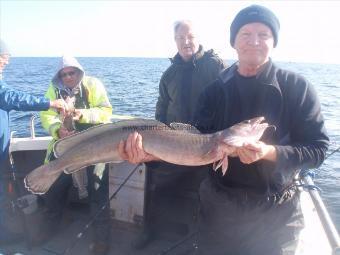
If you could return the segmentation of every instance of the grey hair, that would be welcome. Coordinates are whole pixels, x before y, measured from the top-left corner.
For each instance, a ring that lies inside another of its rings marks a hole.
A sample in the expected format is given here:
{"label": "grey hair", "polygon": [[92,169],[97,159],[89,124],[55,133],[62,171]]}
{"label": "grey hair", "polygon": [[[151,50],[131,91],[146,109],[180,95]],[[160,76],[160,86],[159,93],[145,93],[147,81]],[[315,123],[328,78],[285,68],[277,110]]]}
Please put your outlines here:
{"label": "grey hair", "polygon": [[180,26],[185,25],[192,26],[192,24],[193,26],[192,21],[188,20],[177,20],[179,21],[175,21],[174,24],[174,33],[175,35]]}

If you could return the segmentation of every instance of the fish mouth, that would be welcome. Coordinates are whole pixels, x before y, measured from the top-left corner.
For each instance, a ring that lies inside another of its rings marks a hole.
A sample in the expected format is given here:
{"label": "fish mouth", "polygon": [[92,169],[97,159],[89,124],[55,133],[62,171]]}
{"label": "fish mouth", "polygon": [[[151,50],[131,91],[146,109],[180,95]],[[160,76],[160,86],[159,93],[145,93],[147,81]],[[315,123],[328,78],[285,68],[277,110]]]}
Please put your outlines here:
{"label": "fish mouth", "polygon": [[261,117],[257,117],[247,120],[245,120],[229,128],[223,135],[223,142],[228,145],[231,146],[238,147],[242,147],[245,141],[258,140],[269,125],[265,121],[264,123],[265,119],[262,115]]}
{"label": "fish mouth", "polygon": [[267,129],[269,127],[274,127],[276,130],[276,127],[272,125],[270,125],[266,122],[262,122],[266,120],[265,119],[264,117],[256,117],[258,118],[254,118],[249,121],[252,121],[251,125],[253,130],[263,130],[263,131]]}
{"label": "fish mouth", "polygon": [[252,119],[245,121],[247,122],[253,126],[255,126],[255,127],[260,124],[264,124],[266,123],[261,123],[266,119],[262,116],[260,117],[256,117]]}
{"label": "fish mouth", "polygon": [[258,118],[254,118],[249,121],[252,121],[251,126],[252,124],[252,128],[257,129],[262,129],[266,130],[268,128],[273,128],[275,132],[276,128],[276,126],[275,125],[271,125],[266,122],[262,122],[266,120],[265,119],[264,117],[256,117]]}

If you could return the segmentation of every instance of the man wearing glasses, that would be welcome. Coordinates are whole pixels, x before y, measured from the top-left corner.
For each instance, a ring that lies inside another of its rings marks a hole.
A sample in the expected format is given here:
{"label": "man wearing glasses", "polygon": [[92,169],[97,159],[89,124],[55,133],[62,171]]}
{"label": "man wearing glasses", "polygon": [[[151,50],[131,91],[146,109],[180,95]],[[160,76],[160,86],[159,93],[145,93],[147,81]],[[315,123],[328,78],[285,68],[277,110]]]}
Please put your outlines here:
{"label": "man wearing glasses", "polygon": [[[226,66],[224,62],[211,50],[205,52],[201,44],[200,45],[192,23],[187,20],[181,20],[174,23],[174,39],[179,52],[171,59],[171,64],[162,76],[159,85],[159,95],[156,107],[155,118],[160,121],[168,125],[173,122],[187,123],[192,124],[194,110],[196,106],[198,97],[205,87],[215,79],[218,75]],[[158,220],[171,223],[168,225],[175,225],[175,232],[179,231],[184,234],[188,231],[186,223],[172,224],[175,217],[168,213],[171,217],[167,217],[160,211],[169,211],[169,208],[174,208],[170,202],[178,197],[181,198],[185,190],[197,191],[200,182],[203,178],[205,171],[204,167],[200,170],[189,167],[179,166],[166,163],[148,163],[147,168],[148,190],[154,189],[147,193],[147,200],[146,204],[144,229],[142,233],[132,244],[136,249],[140,249],[149,243],[160,229]],[[193,211],[180,209],[173,213],[173,215],[179,214],[179,219],[189,215],[192,217]],[[168,209],[161,208],[160,204],[164,204]]]}
{"label": "man wearing glasses", "polygon": [[[110,122],[112,115],[112,107],[110,103],[104,86],[97,78],[86,76],[83,68],[74,57],[65,56],[61,58],[58,70],[52,80],[46,93],[46,97],[52,99],[60,98],[74,105],[74,111],[63,116],[54,111],[43,111],[40,115],[43,128],[47,130],[53,138],[48,150],[45,162],[55,159],[52,150],[54,142],[59,139],[63,138],[94,125]],[[99,165],[87,167],[87,171],[79,171],[84,181],[79,183],[79,174],[76,179],[75,176],[67,175],[63,173],[56,181],[47,193],[43,195],[46,206],[46,223],[34,241],[38,244],[43,242],[53,235],[60,224],[63,209],[69,189],[73,183],[78,185],[79,194],[79,198],[87,197],[86,182],[88,182],[88,191],[91,198],[91,212],[94,213],[105,204],[108,198],[109,191],[108,178],[108,165],[98,164]],[[109,249],[110,225],[109,207],[106,208],[93,224],[93,242],[90,246],[90,251],[94,254],[106,254]],[[71,119],[72,124],[66,123],[66,119]]]}
{"label": "man wearing glasses", "polygon": [[22,236],[11,232],[6,226],[4,216],[4,203],[6,191],[6,184],[4,176],[9,173],[9,150],[10,138],[9,117],[9,113],[11,110],[24,111],[37,111],[46,110],[50,108],[65,110],[65,102],[62,100],[50,100],[43,97],[37,97],[24,93],[20,91],[7,88],[7,84],[2,79],[2,72],[6,65],[9,64],[10,57],[10,53],[5,42],[0,39],[0,231],[0,243],[8,243],[16,241]]}

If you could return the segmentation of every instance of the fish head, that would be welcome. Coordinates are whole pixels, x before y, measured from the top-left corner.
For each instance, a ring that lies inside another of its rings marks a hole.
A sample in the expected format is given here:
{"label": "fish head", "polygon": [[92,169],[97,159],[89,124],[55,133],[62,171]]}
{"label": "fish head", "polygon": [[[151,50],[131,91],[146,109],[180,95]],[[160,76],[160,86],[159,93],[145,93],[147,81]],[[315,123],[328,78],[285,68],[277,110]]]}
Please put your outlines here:
{"label": "fish head", "polygon": [[73,118],[75,107],[75,97],[71,97],[67,96],[64,100],[66,104],[67,108],[65,114],[61,114],[60,118],[62,122],[62,126],[66,128],[68,131],[72,131],[75,130],[75,126]]}
{"label": "fish head", "polygon": [[75,108],[75,96],[69,97],[71,96],[67,96],[64,100],[66,104],[67,108],[67,112],[73,112]]}
{"label": "fish head", "polygon": [[247,120],[246,120],[236,124],[227,129],[223,130],[221,134],[223,142],[229,146],[240,147],[246,142],[255,142],[259,140],[262,136],[264,132],[269,126],[269,124],[265,122],[262,122],[266,119],[263,117],[258,117]]}

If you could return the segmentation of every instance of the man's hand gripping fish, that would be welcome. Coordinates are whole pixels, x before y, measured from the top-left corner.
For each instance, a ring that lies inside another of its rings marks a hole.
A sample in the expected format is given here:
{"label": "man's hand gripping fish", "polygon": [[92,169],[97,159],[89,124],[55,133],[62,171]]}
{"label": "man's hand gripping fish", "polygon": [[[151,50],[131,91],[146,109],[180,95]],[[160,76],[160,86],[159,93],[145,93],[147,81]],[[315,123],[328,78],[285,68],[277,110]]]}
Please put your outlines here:
{"label": "man's hand gripping fish", "polygon": [[129,134],[135,131],[141,134],[143,141],[143,149],[148,153],[153,155],[161,160],[175,164],[191,166],[205,165],[210,163],[219,162],[215,166],[215,170],[221,166],[224,174],[228,166],[228,155],[234,153],[237,147],[241,147],[245,142],[258,141],[261,137],[263,133],[269,125],[266,123],[262,123],[265,117],[258,117],[238,123],[227,129],[211,134],[202,134],[195,128],[185,124],[177,123],[168,126],[155,120],[139,119],[119,121],[119,122],[100,125],[57,141],[54,146],[54,152],[57,159],[35,169],[24,180],[26,188],[33,193],[40,194],[47,192],[50,187],[63,171],[67,174],[71,174],[86,166],[93,165],[93,164],[110,162],[117,163],[124,161],[120,156],[118,152],[118,145],[121,140],[126,140]]}

